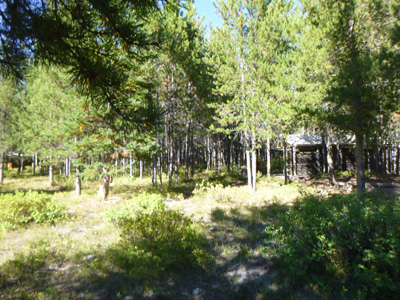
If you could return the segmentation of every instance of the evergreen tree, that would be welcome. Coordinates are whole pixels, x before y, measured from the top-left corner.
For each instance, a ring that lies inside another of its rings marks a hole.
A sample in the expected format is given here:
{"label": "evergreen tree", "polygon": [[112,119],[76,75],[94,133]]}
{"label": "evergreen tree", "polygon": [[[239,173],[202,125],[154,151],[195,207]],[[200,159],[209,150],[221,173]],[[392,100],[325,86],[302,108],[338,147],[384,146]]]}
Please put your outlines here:
{"label": "evergreen tree", "polygon": [[19,139],[16,123],[18,122],[18,110],[20,107],[20,103],[18,103],[17,87],[10,81],[4,78],[0,78],[0,184],[3,184],[4,166],[4,161],[6,152],[12,150],[16,147],[16,143]]}
{"label": "evergreen tree", "polygon": [[296,27],[296,15],[293,5],[290,1],[235,1],[231,0],[217,2],[217,8],[224,21],[223,26],[213,32],[211,48],[216,66],[217,94],[226,97],[227,101],[216,106],[219,113],[220,123],[223,127],[232,129],[241,132],[246,147],[247,157],[248,185],[254,191],[256,187],[256,150],[258,146],[258,141],[271,138],[277,126],[283,130],[291,118],[291,107],[293,98],[291,72],[292,74],[290,57],[294,49],[296,35],[299,31]]}
{"label": "evergreen tree", "polygon": [[[378,135],[388,122],[391,111],[397,108],[398,97],[394,97],[390,87],[384,82],[383,75],[378,66],[383,61],[380,59],[382,51],[389,41],[385,29],[388,20],[379,12],[383,9],[373,1],[361,0],[351,1],[304,1],[305,6],[311,26],[316,26],[322,34],[325,42],[322,47],[328,54],[327,59],[332,79],[325,98],[328,108],[324,113],[322,117],[340,128],[351,131],[355,134],[356,140],[357,189],[360,194],[365,189],[364,156],[363,157],[365,136]],[[384,6],[388,4],[379,3]]]}
{"label": "evergreen tree", "polygon": [[75,90],[64,73],[54,68],[48,69],[37,67],[30,71],[26,85],[27,92],[25,117],[21,119],[21,128],[24,128],[24,148],[35,153],[40,153],[40,157],[43,166],[49,167],[49,182],[51,186],[54,181],[54,166],[62,161],[68,153],[65,144],[65,130],[68,120],[68,115],[75,113],[77,94]]}

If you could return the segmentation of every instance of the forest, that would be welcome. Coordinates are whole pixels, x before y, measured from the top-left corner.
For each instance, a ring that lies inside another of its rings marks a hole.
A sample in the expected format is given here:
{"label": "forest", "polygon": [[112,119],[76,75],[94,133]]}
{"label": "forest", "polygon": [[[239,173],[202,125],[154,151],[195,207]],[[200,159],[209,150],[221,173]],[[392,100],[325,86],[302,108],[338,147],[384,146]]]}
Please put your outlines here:
{"label": "forest", "polygon": [[215,27],[198,17],[194,0],[164,0],[62,0],[28,1],[4,0],[0,7],[0,299],[371,299],[396,299],[400,290],[400,105],[400,2],[396,0],[215,0],[214,5],[223,25]]}

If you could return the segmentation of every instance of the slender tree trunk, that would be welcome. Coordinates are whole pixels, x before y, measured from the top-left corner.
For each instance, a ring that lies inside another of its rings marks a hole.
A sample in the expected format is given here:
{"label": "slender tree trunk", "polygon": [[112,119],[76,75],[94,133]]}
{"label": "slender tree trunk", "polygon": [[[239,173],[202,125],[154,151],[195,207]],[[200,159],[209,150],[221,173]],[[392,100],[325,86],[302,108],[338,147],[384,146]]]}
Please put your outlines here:
{"label": "slender tree trunk", "polygon": [[332,146],[331,138],[328,133],[326,144],[327,150],[327,159],[329,178],[329,182],[330,186],[332,186],[336,185],[336,181],[334,169],[333,149],[333,144]]}
{"label": "slender tree trunk", "polygon": [[254,143],[253,145],[252,158],[252,192],[254,192],[256,191],[256,187],[257,169],[257,154]]}
{"label": "slender tree trunk", "polygon": [[387,174],[387,149],[385,148],[383,148],[383,174]]}
{"label": "slender tree trunk", "polygon": [[377,144],[377,139],[375,136],[372,142],[373,144],[372,143],[371,155],[372,155],[371,159],[371,163],[372,167],[370,168],[375,172],[376,176],[379,172],[379,150]]}
{"label": "slender tree trunk", "polygon": [[158,157],[157,162],[157,169],[158,169],[157,171],[159,175],[159,181],[161,186],[162,184],[162,166],[161,153]]}
{"label": "slender tree trunk", "polygon": [[49,165],[49,182],[50,186],[53,186],[54,182],[54,176],[53,172],[54,168],[53,165]]}
{"label": "slender tree trunk", "polygon": [[38,166],[38,156],[37,151],[34,155],[34,164],[33,175],[36,175],[36,166]]}
{"label": "slender tree trunk", "polygon": [[295,176],[296,174],[296,147],[294,146],[292,146],[292,154],[291,158],[292,166],[292,176]]}
{"label": "slender tree trunk", "polygon": [[194,147],[193,134],[191,134],[190,139],[190,147],[189,151],[190,157],[190,180],[193,180],[195,171],[195,158]]}
{"label": "slender tree trunk", "polygon": [[132,153],[129,153],[129,174],[131,181],[133,177],[133,164],[132,157]]}
{"label": "slender tree trunk", "polygon": [[35,164],[35,155],[32,155],[32,165],[31,163],[32,169],[32,174],[34,177],[35,173],[35,169],[36,165]]}
{"label": "slender tree trunk", "polygon": [[271,151],[270,140],[271,139],[267,138],[266,147],[266,164],[267,178],[269,178],[271,174]]}
{"label": "slender tree trunk", "polygon": [[251,159],[250,150],[246,150],[246,158],[247,168],[247,172],[248,186],[251,191],[252,191],[252,180],[251,163]]}
{"label": "slender tree trunk", "polygon": [[231,139],[229,138],[227,138],[227,144],[226,163],[228,172],[232,171],[231,170]]}
{"label": "slender tree trunk", "polygon": [[139,162],[139,176],[140,180],[142,180],[143,172],[143,162],[141,159]]}
{"label": "slender tree trunk", "polygon": [[190,125],[188,125],[188,131],[186,135],[185,144],[185,181],[186,183],[189,179],[189,137]]}
{"label": "slender tree trunk", "polygon": [[327,157],[328,153],[327,149],[326,140],[327,137],[324,135],[322,135],[322,146],[321,150],[322,160],[322,173],[328,173],[328,166]]}
{"label": "slender tree trunk", "polygon": [[206,169],[207,171],[211,169],[211,152],[210,139],[211,138],[207,137],[207,165]]}
{"label": "slender tree trunk", "polygon": [[343,150],[341,146],[339,145],[337,145],[337,149],[338,163],[338,169],[339,171],[343,171],[343,156],[342,152]]}
{"label": "slender tree trunk", "polygon": [[117,175],[118,173],[118,158],[116,158],[115,161],[115,179],[119,176]]}
{"label": "slender tree trunk", "polygon": [[357,179],[357,192],[360,197],[361,197],[364,191],[365,187],[365,177],[364,160],[363,156],[364,148],[364,138],[362,134],[357,133],[355,134],[356,138],[356,147],[355,151],[356,159]]}
{"label": "slender tree trunk", "polygon": [[283,152],[284,168],[284,172],[285,184],[288,184],[289,182],[287,166],[287,147],[286,140],[283,140],[283,145],[284,147]]}
{"label": "slender tree trunk", "polygon": [[79,175],[80,171],[79,172],[79,168],[74,169],[76,170],[75,173],[76,171],[75,177],[76,175],[75,180],[75,192],[76,196],[80,196],[81,194],[81,179]]}
{"label": "slender tree trunk", "polygon": [[399,166],[400,168],[400,147],[397,147],[396,156],[396,175],[399,175],[400,173]]}
{"label": "slender tree trunk", "polygon": [[0,184],[3,184],[4,170],[4,152],[1,152],[0,155]]}
{"label": "slender tree trunk", "polygon": [[177,148],[177,152],[175,156],[176,161],[174,166],[175,172],[175,187],[178,183],[178,179],[179,167],[180,166],[179,163],[179,159],[180,155],[178,147],[175,148]]}

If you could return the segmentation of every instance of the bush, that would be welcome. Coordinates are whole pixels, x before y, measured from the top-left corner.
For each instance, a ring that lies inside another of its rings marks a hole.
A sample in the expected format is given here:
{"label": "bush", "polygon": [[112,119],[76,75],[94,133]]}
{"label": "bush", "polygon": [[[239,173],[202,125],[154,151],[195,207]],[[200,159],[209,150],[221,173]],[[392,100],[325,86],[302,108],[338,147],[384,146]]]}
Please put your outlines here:
{"label": "bush", "polygon": [[142,193],[131,199],[125,201],[123,205],[117,208],[109,209],[111,210],[106,211],[105,216],[106,220],[115,224],[118,224],[122,221],[133,216],[139,212],[146,214],[150,214],[156,210],[164,210],[165,206],[164,202],[164,198],[158,194]]}
{"label": "bush", "polygon": [[0,195],[0,226],[3,228],[17,228],[31,222],[38,223],[54,223],[67,217],[67,213],[63,212],[67,207],[57,199],[53,199],[51,195],[44,193],[32,192],[30,191],[25,193],[21,191],[17,191],[14,193]]}
{"label": "bush", "polygon": [[207,262],[206,247],[207,243],[206,240],[195,227],[193,222],[188,218],[176,211],[166,210],[156,210],[150,214],[143,212],[139,212],[134,217],[125,219],[120,225],[122,241],[120,245],[134,255],[149,257],[160,269],[177,270],[192,267],[202,266]]}
{"label": "bush", "polygon": [[207,199],[214,200],[220,202],[229,201],[231,200],[231,196],[227,194],[227,193],[223,185],[218,183],[209,183],[208,181],[204,180],[203,180],[201,184],[198,184],[193,192],[194,195],[198,195],[202,196]]}
{"label": "bush", "polygon": [[337,195],[328,197],[308,194],[301,199],[286,213],[281,215],[277,223],[266,228],[269,239],[270,245],[277,245],[276,254],[276,259],[282,263],[282,271],[289,275],[287,279],[309,284],[328,294],[334,293],[339,288],[344,296],[360,298],[392,298],[400,292],[400,201],[383,199],[382,195],[369,193],[360,200],[356,195]]}

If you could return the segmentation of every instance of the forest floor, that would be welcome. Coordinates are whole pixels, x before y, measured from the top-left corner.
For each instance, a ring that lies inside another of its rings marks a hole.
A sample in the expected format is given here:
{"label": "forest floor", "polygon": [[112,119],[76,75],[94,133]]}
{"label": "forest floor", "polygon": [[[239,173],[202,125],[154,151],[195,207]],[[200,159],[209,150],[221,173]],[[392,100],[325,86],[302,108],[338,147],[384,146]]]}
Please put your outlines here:
{"label": "forest floor", "polygon": [[[0,232],[0,299],[7,299],[217,299],[316,299],[320,298],[318,290],[310,292],[301,287],[294,290],[278,280],[278,271],[272,262],[268,249],[275,246],[265,241],[265,227],[275,221],[279,213],[288,210],[297,197],[304,191],[346,193],[350,192],[349,186],[354,185],[354,178],[340,178],[344,184],[334,188],[328,186],[327,179],[322,177],[295,182],[284,186],[281,178],[259,178],[257,192],[250,193],[242,178],[219,174],[202,173],[194,181],[171,188],[164,185],[153,187],[148,178],[141,180],[117,179],[111,190],[111,196],[105,201],[96,200],[96,183],[85,181],[83,187],[83,195],[75,197],[71,180],[59,178],[57,186],[46,187],[47,177],[6,178],[0,192],[5,193],[21,190],[36,190],[53,194],[67,205],[68,211],[73,218],[54,225],[32,224],[22,228]],[[142,274],[115,266],[115,245],[121,240],[117,227],[106,220],[107,212],[121,206],[132,196],[144,192],[163,194],[168,208],[180,212],[195,221],[209,242],[208,250],[212,258],[206,267],[196,269],[181,267],[176,271],[154,269],[145,261],[137,262],[137,269],[144,270]],[[384,179],[373,178],[368,180],[367,187],[386,189],[393,194],[400,185],[399,177],[388,177]]]}

